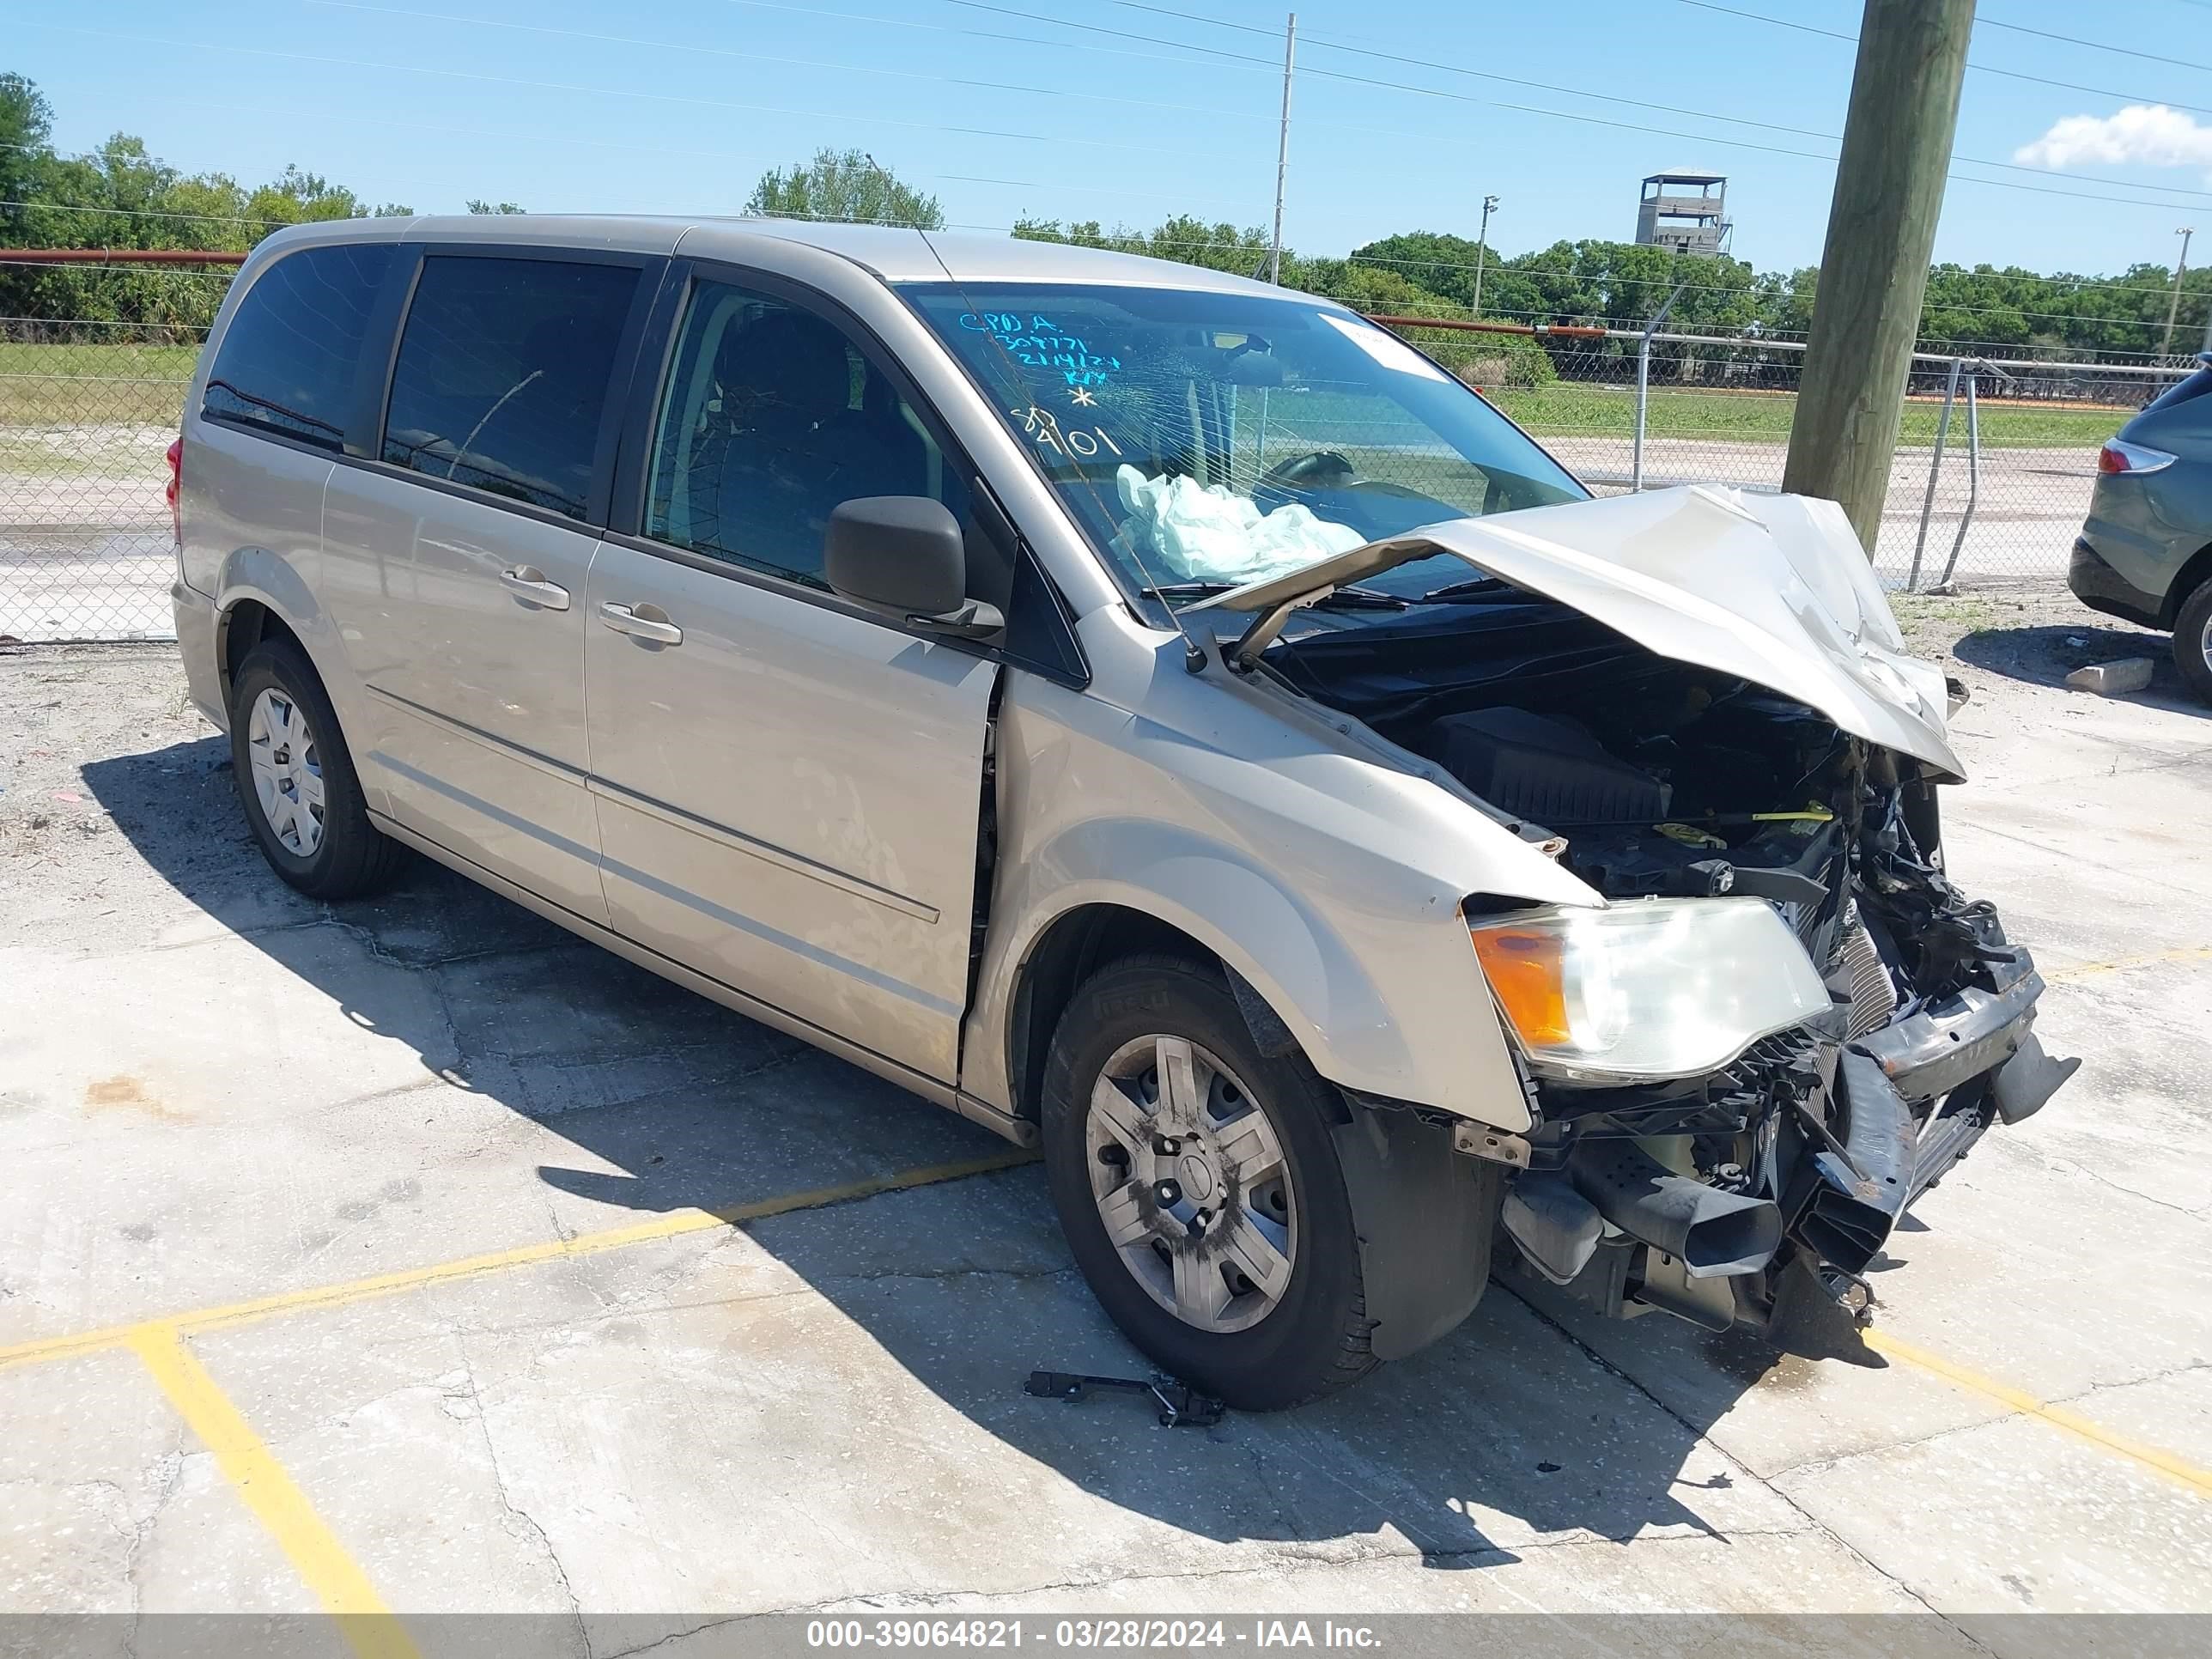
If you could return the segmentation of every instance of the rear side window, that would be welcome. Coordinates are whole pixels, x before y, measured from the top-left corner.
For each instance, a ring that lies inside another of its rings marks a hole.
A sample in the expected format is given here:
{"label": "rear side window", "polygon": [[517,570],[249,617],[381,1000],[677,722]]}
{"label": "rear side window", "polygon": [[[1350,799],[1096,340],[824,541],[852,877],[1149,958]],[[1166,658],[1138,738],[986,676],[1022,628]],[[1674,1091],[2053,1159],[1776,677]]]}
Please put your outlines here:
{"label": "rear side window", "polygon": [[386,462],[578,519],[584,517],[611,371],[639,278],[635,268],[585,263],[432,255],[425,259],[404,331],[393,376],[381,453]]}
{"label": "rear side window", "polygon": [[255,280],[227,328],[204,392],[203,415],[270,431],[335,452],[347,441],[362,345],[369,314],[396,254],[392,244],[372,243],[309,248],[283,257]]}

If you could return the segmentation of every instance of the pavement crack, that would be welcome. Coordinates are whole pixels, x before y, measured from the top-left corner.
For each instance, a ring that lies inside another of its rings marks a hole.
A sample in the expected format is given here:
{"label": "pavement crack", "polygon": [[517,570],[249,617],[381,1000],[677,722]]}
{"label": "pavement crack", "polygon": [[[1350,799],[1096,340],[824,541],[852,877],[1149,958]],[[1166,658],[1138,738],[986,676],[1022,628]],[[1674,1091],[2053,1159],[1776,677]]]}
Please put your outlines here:
{"label": "pavement crack", "polygon": [[711,1619],[636,1646],[613,1650],[606,1654],[596,1656],[596,1659],[635,1659],[638,1656],[649,1653],[673,1643],[752,1618],[768,1616],[763,1614],[735,1614],[720,1618]]}
{"label": "pavement crack", "polygon": [[2211,1218],[2206,1210],[2191,1208],[2155,1197],[2127,1186],[2085,1164],[2069,1163],[2075,1172],[2087,1175],[2099,1183],[2124,1194],[2195,1220],[2203,1221]]}
{"label": "pavement crack", "polygon": [[456,1328],[453,1334],[474,1414],[498,1498],[503,1511],[537,1540],[565,1598],[580,1650],[589,1656],[592,1645],[580,1600],[551,1539],[542,1524],[514,1501],[489,1425],[487,1411],[466,1337]]}
{"label": "pavement crack", "polygon": [[2014,1413],[2000,1409],[1992,1415],[1951,1425],[1908,1438],[1808,1457],[1764,1472],[1757,1472],[1757,1478],[1768,1486],[1802,1473],[1829,1469],[1863,1458],[1925,1447],[1953,1437],[1982,1429],[2005,1420]]}
{"label": "pavement crack", "polygon": [[122,1643],[125,1652],[136,1657],[138,1630],[144,1615],[143,1589],[140,1576],[145,1549],[159,1521],[181,1485],[185,1462],[183,1444],[186,1431],[180,1418],[173,1425],[174,1442],[159,1460],[160,1480],[146,1512],[133,1529],[124,1562],[124,1578],[130,1593],[130,1616]]}
{"label": "pavement crack", "polygon": [[2142,1376],[2096,1382],[2073,1394],[2043,1402],[2047,1407],[2064,1407],[2090,1399],[2100,1393],[2141,1387],[2196,1371],[2212,1370],[2212,1360],[2197,1358],[2162,1369]]}

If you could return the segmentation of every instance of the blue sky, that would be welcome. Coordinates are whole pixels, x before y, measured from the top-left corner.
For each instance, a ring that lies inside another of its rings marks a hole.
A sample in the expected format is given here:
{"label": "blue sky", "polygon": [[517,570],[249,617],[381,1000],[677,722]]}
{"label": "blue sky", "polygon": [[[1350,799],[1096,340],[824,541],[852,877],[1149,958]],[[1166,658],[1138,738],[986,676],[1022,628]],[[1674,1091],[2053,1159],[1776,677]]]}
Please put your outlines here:
{"label": "blue sky", "polygon": [[[1273,196],[1284,6],[1273,0],[1158,0],[1200,22],[1112,0],[1058,0],[1046,15],[941,0],[667,0],[649,9],[566,0],[398,0],[389,7],[307,0],[108,0],[96,9],[54,0],[13,0],[0,64],[36,79],[56,106],[58,142],[79,149],[122,128],[177,165],[259,180],[294,161],[378,200],[452,211],[473,195],[543,210],[732,212],[763,169],[828,144],[856,146],[941,198],[953,223],[1005,228],[1020,214],[1149,224],[1179,209],[1250,225],[1266,221]],[[1853,60],[1850,42],[1674,0],[1586,0],[1570,9],[1480,0],[1304,0],[1285,233],[1294,248],[1323,254],[1401,228],[1473,231],[1483,193],[1503,198],[1492,241],[1508,253],[1575,236],[1629,237],[1638,179],[1667,167],[1727,173],[1735,252],[1764,270],[1817,260]],[[2027,155],[2039,173],[1956,162],[1954,173],[2080,196],[1952,180],[1936,257],[2101,273],[2174,255],[2177,225],[2199,223],[2201,257],[2212,259],[2212,0],[2133,0],[2123,33],[2103,27],[2112,12],[2060,0],[1985,0],[1971,61],[2099,89],[2092,93],[1969,70],[1954,153],[1990,162]],[[1859,16],[1852,0],[1725,0],[1732,9],[1850,34]],[[2084,48],[2020,31],[2105,38],[2148,57]],[[1701,112],[1682,115],[1597,99],[1598,92]],[[1453,64],[1544,87],[1454,74]]]}

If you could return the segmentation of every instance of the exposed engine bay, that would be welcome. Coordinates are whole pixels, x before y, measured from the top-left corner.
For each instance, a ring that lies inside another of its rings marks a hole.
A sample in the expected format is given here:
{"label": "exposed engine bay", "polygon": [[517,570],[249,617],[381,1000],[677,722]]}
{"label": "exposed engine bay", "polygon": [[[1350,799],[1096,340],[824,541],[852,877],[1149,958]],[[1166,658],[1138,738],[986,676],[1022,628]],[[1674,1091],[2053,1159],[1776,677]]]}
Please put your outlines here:
{"label": "exposed engine bay", "polygon": [[[1609,900],[1756,898],[1773,907],[1827,988],[1827,1009],[1760,1038],[1710,1074],[1626,1085],[1559,1076],[1523,1059],[1534,1123],[1524,1138],[1495,1137],[1486,1155],[1511,1164],[1499,1225],[1515,1248],[1497,1255],[1617,1316],[1661,1309],[1716,1331],[1743,1326],[1818,1352],[1822,1322],[1864,1316],[1873,1300],[1865,1276],[1902,1213],[1998,1121],[2017,1122],[2039,1109],[2078,1064],[2045,1056],[2032,1030],[2041,981],[2027,950],[2008,941],[1992,906],[1962,894],[1943,873],[1934,765],[1854,736],[1812,708],[1743,678],[1666,658],[1568,606],[1499,584],[1492,600],[1386,628],[1292,629],[1266,664],[1279,678],[1436,765]],[[1510,914],[1517,900],[1474,895],[1468,915]]]}

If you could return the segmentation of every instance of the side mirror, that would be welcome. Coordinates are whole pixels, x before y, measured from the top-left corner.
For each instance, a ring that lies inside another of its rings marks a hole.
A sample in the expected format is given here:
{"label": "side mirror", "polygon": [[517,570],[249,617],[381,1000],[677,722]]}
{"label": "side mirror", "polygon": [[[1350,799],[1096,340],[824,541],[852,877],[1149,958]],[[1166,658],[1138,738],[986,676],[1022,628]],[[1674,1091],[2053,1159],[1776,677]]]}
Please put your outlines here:
{"label": "side mirror", "polygon": [[1000,633],[1006,624],[998,607],[966,597],[964,542],[958,522],[941,503],[923,496],[872,496],[849,500],[832,510],[824,538],[824,575],[833,592],[853,603],[921,628],[963,638],[981,638]]}

